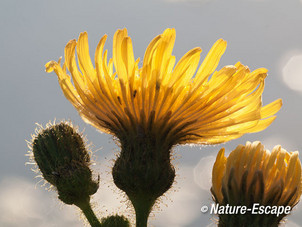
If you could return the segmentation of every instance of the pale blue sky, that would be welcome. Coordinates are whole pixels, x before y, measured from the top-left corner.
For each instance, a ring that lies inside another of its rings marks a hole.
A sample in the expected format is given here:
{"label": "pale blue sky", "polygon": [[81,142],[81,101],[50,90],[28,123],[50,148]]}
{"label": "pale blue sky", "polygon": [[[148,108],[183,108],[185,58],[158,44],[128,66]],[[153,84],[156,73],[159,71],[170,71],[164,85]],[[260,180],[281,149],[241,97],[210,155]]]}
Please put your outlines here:
{"label": "pale blue sky", "polygon": [[[175,186],[176,192],[171,191],[167,196],[173,198],[174,203],[162,202],[170,206],[161,206],[163,214],[158,211],[152,222],[154,226],[198,227],[211,223],[211,216],[202,214],[199,210],[202,205],[211,202],[209,193],[205,190],[209,185],[211,168],[208,164],[223,145],[228,150],[234,149],[238,144],[260,139],[270,150],[275,145],[280,144],[289,151],[302,149],[301,140],[302,116],[302,69],[297,59],[302,59],[302,0],[209,0],[205,1],[167,0],[148,1],[144,0],[92,0],[88,1],[72,0],[59,1],[31,0],[27,1],[3,0],[0,3],[0,58],[1,72],[0,95],[1,108],[0,115],[1,122],[0,197],[0,226],[64,226],[69,225],[82,226],[82,222],[77,220],[77,216],[72,216],[75,211],[58,203],[55,194],[46,192],[42,187],[34,188],[38,180],[34,178],[35,174],[24,163],[28,160],[24,155],[28,149],[25,142],[34,131],[36,122],[45,125],[50,119],[70,119],[83,130],[94,146],[100,171],[109,171],[107,160],[112,158],[118,149],[110,136],[100,133],[82,121],[76,111],[63,95],[59,87],[55,74],[46,74],[43,65],[50,60],[56,60],[63,55],[65,44],[71,39],[77,38],[80,32],[88,31],[91,55],[93,53],[98,41],[104,34],[109,34],[106,45],[111,57],[112,37],[117,29],[126,27],[133,41],[135,57],[142,57],[149,42],[168,27],[176,28],[176,41],[173,53],[178,60],[190,49],[199,46],[203,49],[202,59],[217,39],[222,38],[228,42],[228,47],[218,67],[240,61],[253,69],[265,66],[269,71],[262,102],[265,104],[282,97],[284,104],[275,122],[263,132],[245,135],[241,138],[226,144],[209,147],[177,147],[175,154],[182,156],[177,159],[179,174],[179,183]],[[105,183],[110,181],[110,174],[100,173],[106,179],[95,200],[100,199],[98,208],[100,212],[107,208],[109,213],[118,210],[119,203],[109,200],[111,191],[106,188]],[[290,222],[287,226],[302,226],[302,206],[298,206],[297,210],[289,217]],[[198,175],[200,171],[205,173],[203,178]],[[296,90],[291,89],[297,80]],[[195,181],[206,181],[202,184]],[[292,83],[284,83],[285,79]],[[18,203],[18,207],[11,205]]]}

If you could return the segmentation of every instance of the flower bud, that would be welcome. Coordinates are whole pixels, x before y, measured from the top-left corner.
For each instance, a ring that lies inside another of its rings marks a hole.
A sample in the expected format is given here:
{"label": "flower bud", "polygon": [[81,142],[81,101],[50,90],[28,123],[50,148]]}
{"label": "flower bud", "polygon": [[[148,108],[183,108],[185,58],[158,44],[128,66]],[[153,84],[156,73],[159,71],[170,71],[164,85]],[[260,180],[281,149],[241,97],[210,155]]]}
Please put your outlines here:
{"label": "flower bud", "polygon": [[115,215],[111,216],[110,216],[103,218],[102,218],[101,222],[101,226],[104,227],[130,227],[130,223],[129,223],[128,219],[123,216]]}
{"label": "flower bud", "polygon": [[54,125],[50,125],[44,129],[41,129],[33,139],[32,144],[32,148],[33,158],[37,164],[45,180],[47,181],[55,187],[59,195],[60,200],[67,204],[73,204],[77,205],[80,202],[85,201],[89,201],[90,196],[96,192],[99,186],[98,180],[92,180],[92,172],[89,166],[91,165],[90,156],[82,137],[72,126],[72,125],[66,122],[62,122]]}

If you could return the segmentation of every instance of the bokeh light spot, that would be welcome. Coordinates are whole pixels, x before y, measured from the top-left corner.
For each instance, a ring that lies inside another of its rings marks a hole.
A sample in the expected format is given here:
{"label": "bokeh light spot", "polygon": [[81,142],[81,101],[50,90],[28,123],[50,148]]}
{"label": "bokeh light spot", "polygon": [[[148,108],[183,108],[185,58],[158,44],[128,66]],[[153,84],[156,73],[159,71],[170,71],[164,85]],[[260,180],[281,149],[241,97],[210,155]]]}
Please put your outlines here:
{"label": "bokeh light spot", "polygon": [[282,74],[283,80],[288,87],[293,90],[302,92],[302,54],[300,55],[296,55],[291,57],[287,62],[283,68]]}

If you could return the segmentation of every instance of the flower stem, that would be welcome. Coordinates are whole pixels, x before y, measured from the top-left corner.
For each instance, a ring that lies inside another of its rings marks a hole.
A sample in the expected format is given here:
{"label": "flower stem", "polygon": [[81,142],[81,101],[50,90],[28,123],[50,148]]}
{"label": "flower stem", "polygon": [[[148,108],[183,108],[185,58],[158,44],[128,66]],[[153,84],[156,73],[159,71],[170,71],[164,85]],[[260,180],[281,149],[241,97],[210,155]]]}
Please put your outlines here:
{"label": "flower stem", "polygon": [[93,211],[90,204],[89,200],[88,200],[75,204],[77,206],[81,209],[88,221],[92,227],[100,227],[101,225],[101,224]]}
{"label": "flower stem", "polygon": [[132,198],[134,197],[128,199],[132,200],[131,201],[134,207],[136,215],[136,227],[147,227],[148,219],[150,213],[154,204],[156,199],[150,199],[146,197],[142,197],[138,198],[139,197]]}

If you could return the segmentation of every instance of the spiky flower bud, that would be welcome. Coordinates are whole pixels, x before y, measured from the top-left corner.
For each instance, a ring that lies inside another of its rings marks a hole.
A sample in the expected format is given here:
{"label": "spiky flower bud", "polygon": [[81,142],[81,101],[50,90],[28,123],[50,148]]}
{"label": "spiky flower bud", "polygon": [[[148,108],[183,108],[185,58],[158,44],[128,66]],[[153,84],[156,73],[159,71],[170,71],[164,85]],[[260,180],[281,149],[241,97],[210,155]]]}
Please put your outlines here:
{"label": "spiky flower bud", "polygon": [[33,139],[32,144],[32,148],[33,158],[37,164],[45,180],[47,181],[55,187],[59,195],[59,199],[65,203],[78,205],[84,201],[89,201],[90,196],[98,190],[99,184],[98,180],[92,180],[92,172],[89,166],[91,165],[90,155],[85,146],[82,136],[74,129],[70,123],[62,122],[54,125],[48,125],[45,129],[41,128],[38,133]]}
{"label": "spiky flower bud", "polygon": [[[234,212],[227,214],[223,213],[219,214],[219,226],[223,227],[242,226],[248,227],[251,226],[259,226],[268,227],[277,226],[288,212],[275,213],[274,208],[279,211],[286,206],[291,210],[299,201],[302,191],[301,170],[301,163],[298,157],[298,152],[288,152],[279,146],[275,146],[272,152],[265,150],[263,145],[258,141],[252,143],[248,142],[244,145],[240,145],[230,153],[229,157],[224,157],[224,149],[220,150],[217,156],[216,161],[213,167],[212,178],[212,186],[211,191],[215,202],[222,206],[236,207],[234,206],[245,206],[249,211],[243,214]],[[262,213],[259,207],[262,207],[266,213]],[[253,212],[259,208],[259,213],[253,213]]]}
{"label": "spiky flower bud", "polygon": [[101,226],[104,227],[130,227],[130,224],[127,218],[126,217],[117,215],[112,215],[114,216],[109,216],[101,219]]}

